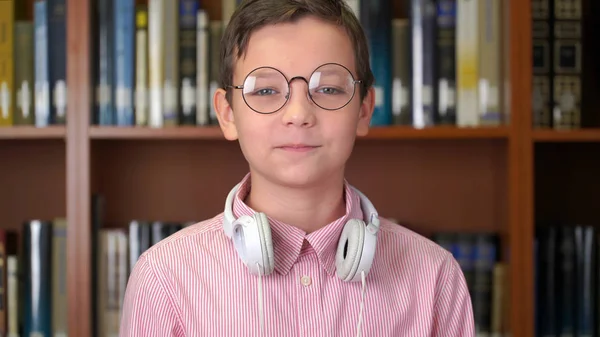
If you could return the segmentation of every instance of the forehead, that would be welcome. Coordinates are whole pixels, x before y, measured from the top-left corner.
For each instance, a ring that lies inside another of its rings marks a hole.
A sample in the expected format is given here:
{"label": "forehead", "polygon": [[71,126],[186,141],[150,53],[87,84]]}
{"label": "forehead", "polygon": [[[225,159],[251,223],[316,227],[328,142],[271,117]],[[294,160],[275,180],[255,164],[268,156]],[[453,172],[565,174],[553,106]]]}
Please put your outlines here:
{"label": "forehead", "polygon": [[234,69],[234,83],[241,81],[249,72],[258,67],[269,66],[277,68],[289,78],[295,76],[309,76],[312,71],[321,64],[333,62],[341,64],[350,69],[352,73],[356,74],[355,67],[354,50],[348,35],[343,28],[313,17],[306,17],[294,22],[284,23],[262,27],[253,32],[249,40],[246,54],[236,62]]}

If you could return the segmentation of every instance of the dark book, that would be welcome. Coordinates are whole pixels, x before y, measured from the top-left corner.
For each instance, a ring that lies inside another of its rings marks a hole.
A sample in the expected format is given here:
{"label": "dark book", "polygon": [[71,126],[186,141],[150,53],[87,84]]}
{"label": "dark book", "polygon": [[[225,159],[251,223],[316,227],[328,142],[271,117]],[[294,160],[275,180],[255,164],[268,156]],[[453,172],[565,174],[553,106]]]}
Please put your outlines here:
{"label": "dark book", "polygon": [[553,87],[552,82],[553,36],[552,21],[553,13],[552,8],[553,0],[531,0],[532,8],[532,66],[533,74],[532,79],[533,83],[532,92],[532,107],[533,127],[540,128],[550,128],[552,125],[552,115]]}
{"label": "dark book", "polygon": [[97,44],[96,58],[96,74],[95,78],[96,82],[96,108],[95,115],[93,120],[94,124],[107,126],[116,124],[116,115],[114,109],[114,93],[112,89],[114,85],[113,69],[114,65],[113,53],[114,48],[113,33],[113,17],[112,0],[97,0],[97,24],[96,37],[93,41]]}
{"label": "dark book", "polygon": [[556,293],[558,297],[557,305],[559,309],[558,319],[559,325],[559,330],[558,334],[561,336],[575,336],[576,330],[576,319],[577,277],[576,271],[577,265],[575,233],[574,227],[565,225],[559,228],[560,234],[558,245],[559,260],[558,269],[559,273],[558,276],[559,286]]}
{"label": "dark book", "polygon": [[557,296],[558,286],[557,282],[559,274],[558,265],[558,249],[559,233],[557,227],[553,226],[539,227],[537,231],[538,243],[538,260],[536,283],[539,295],[537,296],[536,309],[537,323],[539,336],[558,336],[558,315]]}
{"label": "dark book", "polygon": [[576,129],[581,127],[582,93],[582,64],[583,60],[582,31],[582,18],[583,0],[554,0],[553,43],[554,54],[553,59],[553,102],[552,106],[553,128],[558,129]]}
{"label": "dark book", "polygon": [[368,44],[370,55],[370,63],[374,77],[375,99],[375,105],[373,114],[371,120],[371,125],[376,126],[383,126],[392,124],[392,70],[392,40],[391,33],[392,29],[391,25],[392,21],[392,4],[391,0],[371,0],[367,1],[360,1],[359,19],[364,29]]}
{"label": "dark book", "polygon": [[196,105],[197,99],[196,94],[197,80],[197,13],[200,8],[198,0],[180,0],[179,5],[179,69],[180,85],[179,90],[180,94],[179,119],[181,125],[196,125]]}
{"label": "dark book", "polygon": [[24,285],[22,302],[24,307],[23,311],[24,319],[24,336],[52,336],[52,251],[53,225],[51,221],[35,220],[24,222],[22,231],[23,241],[23,275]]}
{"label": "dark book", "polygon": [[456,0],[437,0],[437,18],[436,22],[437,36],[436,34],[435,70],[437,87],[435,92],[436,96],[435,124],[439,124],[456,125]]}
{"label": "dark book", "polygon": [[498,261],[498,238],[495,234],[482,233],[474,235],[473,252],[473,294],[472,296],[475,325],[477,334],[486,335],[491,335],[491,330],[492,295],[494,272],[494,267]]}
{"label": "dark book", "polygon": [[51,88],[50,107],[50,120],[52,124],[65,124],[67,116],[67,85],[66,81],[67,57],[67,44],[66,23],[67,11],[66,0],[48,0],[48,47],[49,80]]}
{"label": "dark book", "polygon": [[577,268],[577,282],[576,289],[577,295],[576,299],[577,303],[576,308],[577,317],[576,326],[577,336],[582,337],[593,337],[595,313],[594,300],[597,289],[597,281],[594,274],[595,262],[595,240],[594,238],[596,230],[591,226],[579,225],[575,227],[575,240]]}

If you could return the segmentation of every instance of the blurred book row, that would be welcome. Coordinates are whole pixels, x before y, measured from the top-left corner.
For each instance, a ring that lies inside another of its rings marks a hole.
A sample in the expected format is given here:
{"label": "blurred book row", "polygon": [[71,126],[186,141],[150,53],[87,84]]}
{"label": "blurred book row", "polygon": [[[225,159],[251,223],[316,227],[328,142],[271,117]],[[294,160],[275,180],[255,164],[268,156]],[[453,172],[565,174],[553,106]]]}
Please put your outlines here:
{"label": "blurred book row", "polygon": [[[376,105],[372,121],[373,126],[399,124],[421,127],[442,124],[464,126],[497,125],[509,123],[508,111],[504,105],[504,78],[505,62],[504,8],[501,0],[476,1],[454,0],[416,0],[404,1],[408,18],[393,18],[393,0],[347,0],[366,31],[375,81]],[[239,0],[221,0],[221,16],[210,17],[201,0],[96,0],[90,14],[92,35],[90,39],[94,106],[91,117],[92,124],[99,125],[162,127],[182,125],[208,125],[217,123],[211,97],[219,85],[220,46],[222,34],[234,10],[239,4]],[[7,28],[8,38],[0,40],[0,64],[1,102],[0,125],[33,124],[40,126],[65,123],[67,107],[66,63],[68,59],[66,47],[66,14],[69,8],[64,0],[35,0],[34,18],[28,21],[14,16],[17,0],[1,0],[0,23]]]}

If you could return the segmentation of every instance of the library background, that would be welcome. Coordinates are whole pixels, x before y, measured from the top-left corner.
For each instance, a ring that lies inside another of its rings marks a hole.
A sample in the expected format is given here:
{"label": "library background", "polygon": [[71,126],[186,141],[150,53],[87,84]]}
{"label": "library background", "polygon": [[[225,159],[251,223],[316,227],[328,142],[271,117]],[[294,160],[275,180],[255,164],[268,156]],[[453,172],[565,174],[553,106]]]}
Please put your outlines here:
{"label": "library background", "polygon": [[[369,135],[357,140],[346,177],[370,197],[382,215],[438,242],[453,253],[463,269],[472,297],[478,332],[506,336],[600,336],[600,211],[600,123],[598,51],[594,39],[600,32],[597,0],[347,0],[367,31],[379,98]],[[163,238],[188,225],[221,212],[226,193],[248,170],[237,143],[224,140],[209,102],[217,81],[219,39],[237,0],[0,0],[0,305],[0,335],[19,336],[104,336],[118,331],[121,306],[128,275],[139,254]]]}

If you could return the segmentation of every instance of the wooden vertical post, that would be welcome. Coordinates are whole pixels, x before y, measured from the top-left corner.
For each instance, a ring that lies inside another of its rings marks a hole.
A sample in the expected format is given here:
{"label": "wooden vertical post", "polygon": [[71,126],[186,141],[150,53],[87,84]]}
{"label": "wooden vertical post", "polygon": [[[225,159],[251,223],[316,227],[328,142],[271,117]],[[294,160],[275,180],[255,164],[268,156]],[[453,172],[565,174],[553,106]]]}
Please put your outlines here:
{"label": "wooden vertical post", "polygon": [[67,216],[68,222],[67,253],[68,317],[69,335],[76,336],[91,336],[91,302],[90,235],[91,231],[90,220],[90,143],[88,135],[89,118],[91,105],[91,87],[90,46],[91,42],[90,25],[90,0],[67,0],[67,73],[68,99],[66,148],[67,188]]}

